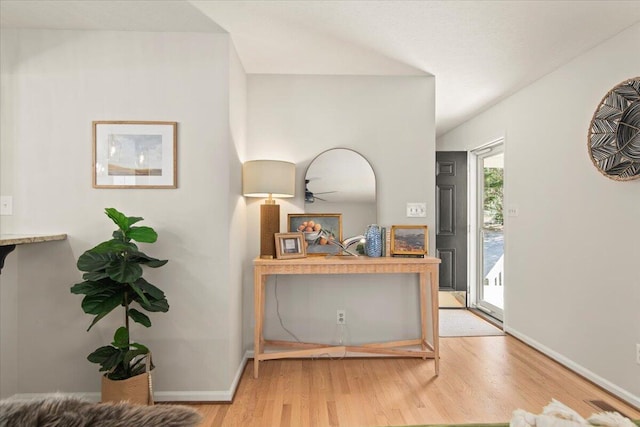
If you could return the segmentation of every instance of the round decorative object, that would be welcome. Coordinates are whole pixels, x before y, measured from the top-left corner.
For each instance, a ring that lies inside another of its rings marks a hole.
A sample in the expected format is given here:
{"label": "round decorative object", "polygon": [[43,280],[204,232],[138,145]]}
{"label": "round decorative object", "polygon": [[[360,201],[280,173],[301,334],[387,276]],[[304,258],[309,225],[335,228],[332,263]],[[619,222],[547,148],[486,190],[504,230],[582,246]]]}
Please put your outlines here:
{"label": "round decorative object", "polygon": [[620,181],[626,181],[640,178],[640,76],[620,83],[605,95],[595,112],[591,121],[588,139],[588,146],[589,154],[596,168],[603,174],[609,178]]}
{"label": "round decorative object", "polygon": [[381,229],[377,224],[373,224],[368,226],[365,232],[365,254],[370,257],[380,257],[382,252],[382,248]]}

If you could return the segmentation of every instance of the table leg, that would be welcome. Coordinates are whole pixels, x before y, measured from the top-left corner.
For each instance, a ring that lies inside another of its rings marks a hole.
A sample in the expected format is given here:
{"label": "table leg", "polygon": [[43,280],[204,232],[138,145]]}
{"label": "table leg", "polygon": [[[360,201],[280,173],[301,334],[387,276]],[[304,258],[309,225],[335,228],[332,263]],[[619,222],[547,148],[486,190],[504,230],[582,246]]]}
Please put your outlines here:
{"label": "table leg", "polygon": [[434,356],[435,366],[435,374],[439,376],[439,366],[440,362],[439,357],[439,265],[431,265],[430,270],[431,303],[432,318]]}
{"label": "table leg", "polygon": [[261,270],[258,267],[254,269],[254,314],[255,318],[254,337],[254,378],[258,378],[259,366],[259,357],[262,353],[263,332],[264,310],[264,297],[266,280],[266,276],[262,274]]}
{"label": "table leg", "polygon": [[[426,351],[427,327],[426,298],[427,294],[426,285],[427,285],[426,270],[419,273],[420,310],[421,332],[421,347],[423,351]],[[426,360],[426,356],[422,358]]]}

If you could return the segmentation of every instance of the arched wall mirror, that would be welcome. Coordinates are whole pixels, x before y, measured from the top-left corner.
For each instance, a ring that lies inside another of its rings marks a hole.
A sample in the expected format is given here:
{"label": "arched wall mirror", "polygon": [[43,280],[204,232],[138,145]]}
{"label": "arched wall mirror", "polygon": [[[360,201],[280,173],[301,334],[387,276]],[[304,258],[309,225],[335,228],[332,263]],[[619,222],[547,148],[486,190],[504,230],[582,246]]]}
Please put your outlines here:
{"label": "arched wall mirror", "polygon": [[305,176],[305,213],[341,213],[343,224],[343,237],[348,237],[364,233],[367,225],[377,223],[376,184],[375,175],[370,163],[360,154],[354,150],[342,148],[336,148],[325,151],[314,158],[307,169]]}

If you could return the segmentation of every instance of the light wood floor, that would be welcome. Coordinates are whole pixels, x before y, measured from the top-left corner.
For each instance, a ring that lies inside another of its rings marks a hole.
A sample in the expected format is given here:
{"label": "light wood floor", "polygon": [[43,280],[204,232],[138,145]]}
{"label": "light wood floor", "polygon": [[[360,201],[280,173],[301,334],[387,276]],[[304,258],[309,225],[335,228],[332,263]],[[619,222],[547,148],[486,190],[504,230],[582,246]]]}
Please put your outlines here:
{"label": "light wood floor", "polygon": [[599,411],[584,400],[603,400],[632,418],[640,419],[640,413],[574,373],[510,336],[441,338],[441,359],[440,376],[434,377],[433,360],[382,358],[363,358],[338,360],[316,359],[288,359],[267,361],[260,364],[260,378],[252,378],[252,360],[247,364],[233,404],[192,404],[206,417],[203,426],[290,426],[294,427],[315,426],[377,426],[448,423],[508,422],[514,409],[521,408],[538,414],[553,397],[586,416]]}

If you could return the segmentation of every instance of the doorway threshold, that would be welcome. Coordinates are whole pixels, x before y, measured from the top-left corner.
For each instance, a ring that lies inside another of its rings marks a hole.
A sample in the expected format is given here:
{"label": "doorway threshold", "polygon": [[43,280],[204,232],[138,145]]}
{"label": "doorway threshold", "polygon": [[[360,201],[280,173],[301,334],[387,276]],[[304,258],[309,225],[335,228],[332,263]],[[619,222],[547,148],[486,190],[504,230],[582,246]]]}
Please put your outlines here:
{"label": "doorway threshold", "polygon": [[494,326],[502,330],[504,330],[503,322],[491,316],[485,312],[474,307],[470,307],[468,310],[475,315],[490,323]]}
{"label": "doorway threshold", "polygon": [[464,291],[439,291],[439,308],[466,308],[467,293]]}

